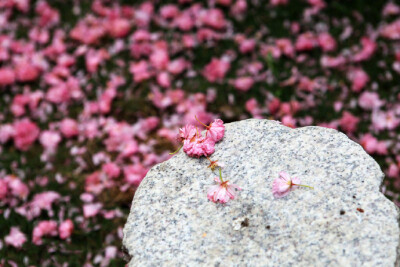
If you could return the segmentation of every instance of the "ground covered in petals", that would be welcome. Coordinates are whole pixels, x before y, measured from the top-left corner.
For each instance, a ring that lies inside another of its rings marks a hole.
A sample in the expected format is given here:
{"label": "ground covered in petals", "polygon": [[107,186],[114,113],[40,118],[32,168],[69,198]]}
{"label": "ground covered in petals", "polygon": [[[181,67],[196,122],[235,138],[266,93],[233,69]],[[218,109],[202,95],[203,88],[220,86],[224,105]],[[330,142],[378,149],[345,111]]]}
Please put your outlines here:
{"label": "ground covered in petals", "polygon": [[171,157],[169,153],[181,145],[178,136],[179,128],[186,124],[199,125],[194,116],[207,125],[218,118],[228,122],[249,118],[277,119],[289,127],[316,125],[338,129],[363,146],[366,151],[377,160],[387,177],[381,190],[399,205],[400,179],[399,132],[400,114],[400,6],[390,1],[370,1],[286,0],[209,0],[149,1],[1,0],[0,8],[0,266],[120,266],[125,263],[121,246],[122,230],[136,188],[152,166]]}

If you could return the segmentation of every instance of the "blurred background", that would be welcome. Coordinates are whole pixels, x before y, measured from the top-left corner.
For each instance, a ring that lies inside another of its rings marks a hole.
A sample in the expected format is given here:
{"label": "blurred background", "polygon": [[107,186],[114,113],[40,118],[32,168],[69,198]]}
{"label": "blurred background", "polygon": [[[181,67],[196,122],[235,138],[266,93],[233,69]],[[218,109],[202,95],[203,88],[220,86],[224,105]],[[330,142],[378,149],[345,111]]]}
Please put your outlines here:
{"label": "blurred background", "polygon": [[187,123],[195,123],[195,114],[204,124],[220,117],[225,123],[250,118],[277,119],[292,128],[314,125],[338,129],[360,144],[380,165],[387,176],[381,188],[385,195],[399,205],[400,179],[399,131],[400,117],[400,6],[393,1],[263,0],[88,1],[70,0],[0,0],[0,266],[125,266],[122,244],[122,232],[136,188],[152,166],[171,157],[169,153],[178,147],[177,135],[179,127]]}

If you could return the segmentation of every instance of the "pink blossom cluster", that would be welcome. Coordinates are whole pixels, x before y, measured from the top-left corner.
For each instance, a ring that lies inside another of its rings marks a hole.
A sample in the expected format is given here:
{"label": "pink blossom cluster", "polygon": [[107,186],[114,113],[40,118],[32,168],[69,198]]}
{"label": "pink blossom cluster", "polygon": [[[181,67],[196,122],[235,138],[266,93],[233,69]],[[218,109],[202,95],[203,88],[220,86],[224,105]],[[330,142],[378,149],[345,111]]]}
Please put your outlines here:
{"label": "pink blossom cluster", "polygon": [[[210,156],[224,132],[216,117],[228,122],[250,118],[279,120],[288,127],[315,125],[338,129],[363,146],[378,162],[387,175],[382,188],[385,194],[399,204],[400,198],[400,98],[398,80],[400,73],[400,5],[394,1],[369,1],[367,5],[321,0],[276,0],[260,1],[240,0],[116,1],[97,0],[91,1],[1,0],[0,8],[0,222],[3,227],[0,244],[0,266],[49,266],[66,264],[67,259],[86,267],[124,264],[121,247],[122,229],[135,191],[151,167],[170,158],[169,151],[182,144],[188,155],[196,157]],[[220,178],[208,195],[213,202],[228,201],[236,190],[231,183]],[[185,124],[196,125],[195,116],[206,125],[206,132],[182,128]],[[210,159],[210,169],[220,168],[222,163]],[[176,134],[181,127],[185,134],[177,141]],[[39,227],[45,221],[53,230]]]}
{"label": "pink blossom cluster", "polygon": [[209,125],[205,125],[195,117],[201,125],[205,126],[206,130],[205,136],[202,136],[199,132],[197,127],[189,124],[179,130],[179,138],[183,144],[183,149],[186,154],[191,157],[196,157],[205,156],[210,162],[209,169],[210,167],[213,172],[215,168],[219,168],[219,176],[214,179],[217,184],[210,187],[207,193],[207,198],[213,202],[225,204],[231,199],[235,199],[236,195],[236,190],[243,190],[235,184],[230,183],[229,180],[223,180],[222,175],[222,171],[223,164],[217,162],[218,160],[213,161],[208,157],[215,152],[215,143],[223,139],[225,132],[225,127],[222,120],[216,119]]}
{"label": "pink blossom cluster", "polygon": [[207,130],[204,136],[200,133],[196,127],[192,125],[187,125],[179,130],[179,136],[183,144],[183,149],[186,154],[191,157],[209,156],[214,153],[215,149],[215,143],[219,141],[223,138],[225,130],[225,126],[223,125],[223,121],[219,119],[215,119],[209,126],[205,125]]}

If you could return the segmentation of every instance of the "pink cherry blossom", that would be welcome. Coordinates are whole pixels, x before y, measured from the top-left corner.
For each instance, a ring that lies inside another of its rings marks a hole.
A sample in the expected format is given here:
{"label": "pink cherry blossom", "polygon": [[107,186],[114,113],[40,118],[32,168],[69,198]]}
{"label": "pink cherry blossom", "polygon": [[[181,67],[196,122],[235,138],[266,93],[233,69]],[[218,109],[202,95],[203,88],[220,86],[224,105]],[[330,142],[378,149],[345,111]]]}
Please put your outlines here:
{"label": "pink cherry blossom", "polygon": [[113,163],[114,162],[110,162],[103,165],[102,166],[102,170],[107,174],[109,178],[115,178],[119,177],[120,173],[121,173],[120,169],[117,164]]}
{"label": "pink cherry blossom", "polygon": [[32,236],[32,242],[36,245],[40,245],[43,243],[42,238],[44,236],[56,236],[58,231],[57,230],[57,224],[55,221],[49,220],[47,221],[42,221],[34,228]]}
{"label": "pink cherry blossom", "polygon": [[345,132],[350,133],[356,131],[358,123],[359,123],[360,119],[355,116],[349,112],[345,111],[342,116],[342,117],[339,122],[341,127]]}
{"label": "pink cherry blossom", "polygon": [[334,51],[335,50],[337,45],[335,40],[330,34],[325,32],[319,35],[318,36],[318,41],[320,46],[324,52]]}
{"label": "pink cherry blossom", "polygon": [[200,136],[196,136],[191,139],[185,139],[184,142],[183,146],[183,150],[188,156],[193,157],[209,156],[210,155],[214,152],[214,148],[213,144],[216,144],[210,139],[208,139]]}
{"label": "pink cherry blossom", "polygon": [[295,46],[296,50],[299,51],[311,50],[312,49],[319,45],[317,37],[312,33],[311,32],[307,32],[300,35],[299,36],[296,41]]}
{"label": "pink cherry blossom", "polygon": [[74,226],[72,220],[68,219],[60,223],[58,230],[59,234],[59,235],[61,239],[66,239],[70,237],[74,229]]}
{"label": "pink cherry blossom", "polygon": [[223,137],[225,132],[225,128],[224,123],[222,120],[218,119],[214,120],[207,128],[206,136],[207,138],[211,138],[214,142],[216,142],[220,141]]}
{"label": "pink cherry blossom", "polygon": [[356,62],[358,62],[366,60],[370,58],[374,53],[377,47],[377,44],[372,40],[367,37],[363,37],[361,40],[362,48],[362,50],[353,56],[353,60]]}
{"label": "pink cherry blossom", "polygon": [[368,75],[364,70],[360,69],[356,69],[351,71],[350,71],[348,75],[349,80],[352,81],[352,90],[355,92],[360,92],[366,85],[370,79]]}
{"label": "pink cherry blossom", "polygon": [[221,59],[213,58],[211,62],[204,68],[203,74],[208,81],[211,82],[215,82],[223,79],[230,68],[230,64],[228,60],[224,58]]}
{"label": "pink cherry blossom", "polygon": [[100,211],[103,206],[101,203],[93,203],[89,204],[84,204],[83,207],[83,213],[85,218],[88,218],[96,216]]}
{"label": "pink cherry blossom", "polygon": [[14,133],[14,127],[12,125],[8,124],[4,124],[0,126],[0,143],[4,144],[5,143],[10,139],[13,137]]}
{"label": "pink cherry blossom", "polygon": [[139,186],[139,185],[145,176],[148,170],[142,165],[140,164],[134,164],[136,165],[126,166],[123,170],[126,182],[135,186]]}
{"label": "pink cherry blossom", "polygon": [[79,132],[78,128],[78,124],[74,119],[68,118],[66,118],[62,120],[60,124],[60,130],[64,137],[69,138],[76,136]]}
{"label": "pink cherry blossom", "polygon": [[40,73],[40,70],[30,62],[26,61],[21,61],[16,65],[15,70],[17,80],[23,82],[30,82],[35,80],[39,77]]}
{"label": "pink cherry blossom", "polygon": [[109,20],[107,26],[106,25],[107,30],[112,37],[119,38],[125,37],[129,32],[131,28],[131,24],[128,19],[122,18],[115,18]]}
{"label": "pink cherry blossom", "polygon": [[14,83],[15,79],[16,79],[14,71],[10,68],[2,67],[4,68],[0,68],[0,86],[10,85]]}
{"label": "pink cherry blossom", "polygon": [[0,178],[0,200],[4,199],[6,196],[8,191],[8,187],[7,182],[3,179]]}
{"label": "pink cherry blossom", "polygon": [[380,111],[376,111],[372,113],[372,126],[378,131],[386,129],[391,130],[395,129],[399,124],[400,126],[400,118],[394,113],[395,112],[390,110],[386,112]]}
{"label": "pink cherry blossom", "polygon": [[11,231],[10,231],[9,235],[6,236],[5,239],[4,238],[6,244],[13,246],[16,248],[21,248],[23,245],[27,240],[26,235],[22,232],[20,231],[19,227],[11,227]]}
{"label": "pink cherry blossom", "polygon": [[61,137],[59,133],[55,131],[50,131],[46,130],[42,132],[41,133],[39,138],[40,142],[45,149],[54,150],[56,149],[61,140]]}
{"label": "pink cherry blossom", "polygon": [[300,183],[301,182],[299,178],[295,177],[290,177],[290,175],[283,171],[281,171],[278,178],[274,179],[272,187],[272,192],[275,198],[280,198],[285,196],[289,194],[290,191],[292,191],[298,187]]}
{"label": "pink cherry blossom", "polygon": [[196,128],[192,125],[188,124],[181,128],[179,130],[179,136],[181,139],[182,140],[189,139],[193,138],[196,134],[197,133]]}
{"label": "pink cherry blossom", "polygon": [[399,19],[385,26],[381,29],[380,34],[384,37],[389,39],[396,40],[400,39],[400,19]]}
{"label": "pink cherry blossom", "polygon": [[32,122],[28,119],[23,119],[23,120],[15,122],[13,126],[14,130],[14,135],[13,135],[15,146],[19,149],[23,151],[25,151],[29,149],[29,148],[35,141],[38,138],[40,131],[36,124]]}
{"label": "pink cherry blossom", "polygon": [[239,90],[242,91],[247,91],[252,87],[254,83],[254,79],[253,79],[250,77],[239,77],[241,78],[237,78],[233,83],[234,87]]}
{"label": "pink cherry blossom", "polygon": [[10,176],[6,176],[5,179],[10,190],[12,195],[19,197],[25,200],[29,193],[29,189],[27,185],[20,180],[21,179],[17,177],[12,175],[8,175]]}
{"label": "pink cherry blossom", "polygon": [[361,94],[358,100],[359,105],[364,109],[369,110],[374,110],[382,106],[384,103],[381,99],[380,101],[379,95],[375,92],[368,92],[366,91]]}
{"label": "pink cherry blossom", "polygon": [[214,180],[217,184],[218,185],[214,185],[209,188],[207,194],[207,198],[213,202],[217,203],[219,202],[223,204],[228,202],[231,199],[235,199],[236,195],[236,190],[242,190],[240,187],[235,184],[231,183],[227,180],[223,181],[221,173],[221,169],[220,172],[220,177],[216,177]]}

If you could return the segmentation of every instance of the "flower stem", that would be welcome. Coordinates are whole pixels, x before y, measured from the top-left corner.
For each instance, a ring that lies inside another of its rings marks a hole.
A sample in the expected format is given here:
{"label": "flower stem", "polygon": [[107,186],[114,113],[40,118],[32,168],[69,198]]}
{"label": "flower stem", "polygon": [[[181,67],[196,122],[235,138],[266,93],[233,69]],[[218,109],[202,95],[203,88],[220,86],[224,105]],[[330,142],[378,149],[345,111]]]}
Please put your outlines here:
{"label": "flower stem", "polygon": [[174,152],[169,153],[169,155],[173,155],[180,151],[180,149],[184,146],[182,145]]}
{"label": "flower stem", "polygon": [[210,127],[206,125],[200,121],[199,120],[195,114],[195,118],[199,123],[207,128],[208,128]]}
{"label": "flower stem", "polygon": [[311,189],[313,189],[315,188],[307,185],[295,184],[291,184],[293,185],[305,187],[307,187]]}
{"label": "flower stem", "polygon": [[219,176],[222,184],[223,183],[224,183],[222,176],[222,173],[220,168],[219,170]]}

